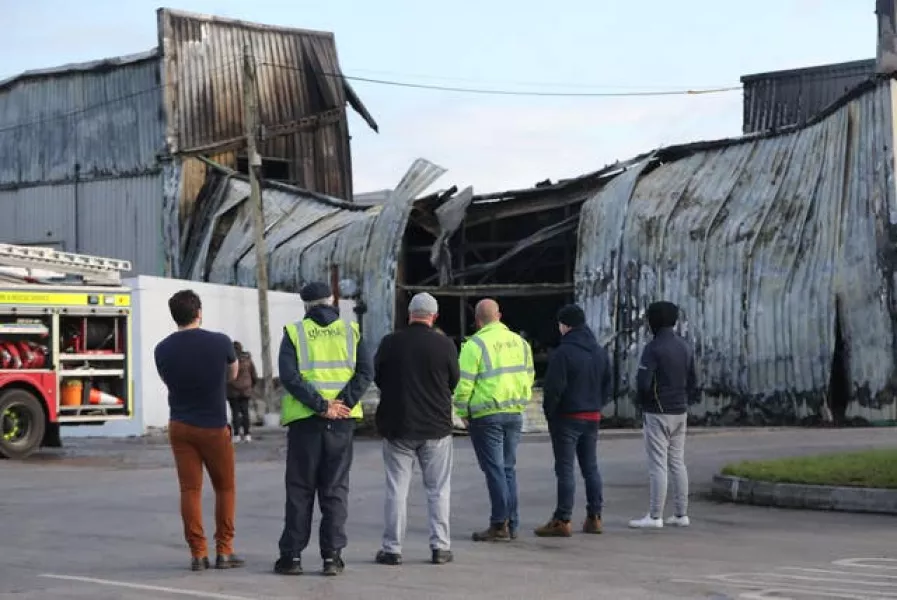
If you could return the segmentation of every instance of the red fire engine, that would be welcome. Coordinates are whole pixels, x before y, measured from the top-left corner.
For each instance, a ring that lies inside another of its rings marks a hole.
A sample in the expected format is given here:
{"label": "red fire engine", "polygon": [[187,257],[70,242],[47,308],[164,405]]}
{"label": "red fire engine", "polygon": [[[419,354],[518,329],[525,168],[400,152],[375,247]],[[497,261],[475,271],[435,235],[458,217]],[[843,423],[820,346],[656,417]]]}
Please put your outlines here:
{"label": "red fire engine", "polygon": [[0,244],[0,458],[25,458],[41,446],[61,447],[60,425],[101,425],[107,421],[132,419],[133,394],[131,354],[131,291],[121,283],[121,272],[131,271],[131,264],[126,261],[55,251],[51,249]]}

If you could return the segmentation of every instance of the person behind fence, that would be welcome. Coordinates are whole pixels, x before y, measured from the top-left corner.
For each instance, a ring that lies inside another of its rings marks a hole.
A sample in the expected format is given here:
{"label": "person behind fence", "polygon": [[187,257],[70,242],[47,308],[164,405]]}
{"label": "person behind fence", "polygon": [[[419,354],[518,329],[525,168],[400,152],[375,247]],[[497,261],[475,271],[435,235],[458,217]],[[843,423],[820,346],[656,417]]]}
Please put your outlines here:
{"label": "person behind fence", "polygon": [[532,395],[534,371],[531,347],[525,340],[502,323],[499,305],[493,299],[484,299],[477,303],[475,310],[475,321],[478,331],[463,344],[459,358],[461,378],[454,392],[455,413],[466,423],[479,465],[485,476],[491,507],[489,526],[486,530],[475,532],[471,538],[475,541],[505,541],[517,538],[519,523],[516,465],[517,447],[521,436],[524,410]]}
{"label": "person behind fence", "polygon": [[602,408],[611,399],[612,385],[610,358],[606,350],[599,345],[592,331],[587,327],[584,311],[577,305],[568,305],[561,308],[557,315],[558,327],[562,337],[559,345],[550,358],[543,382],[543,410],[548,424],[554,457],[554,465],[557,482],[557,504],[553,515],[547,524],[535,530],[535,535],[542,537],[568,537],[572,535],[571,520],[575,497],[575,465],[578,461],[585,485],[586,497],[586,517],[582,529],[583,533],[598,534],[602,532],[601,512],[603,503],[602,484],[597,457],[598,434]]}
{"label": "person behind fence", "polygon": [[377,430],[383,438],[383,456],[386,478],[385,523],[381,549],[376,553],[375,562],[385,565],[399,565],[402,561],[402,547],[407,521],[407,501],[415,459],[419,463],[427,498],[431,560],[432,564],[444,564],[452,561],[449,525],[453,442],[452,394],[460,378],[457,349],[451,339],[433,328],[439,309],[436,299],[426,292],[413,296],[408,307],[409,327],[384,337],[375,356],[375,382],[381,392],[376,414]]}
{"label": "person behind fence", "polygon": [[307,312],[303,319],[284,328],[278,363],[281,382],[286,392],[281,409],[281,424],[288,428],[285,473],[286,500],[284,529],[279,542],[280,555],[274,566],[275,573],[286,575],[302,575],[301,555],[309,543],[315,498],[317,494],[321,515],[319,542],[324,575],[335,576],[343,572],[345,566],[341,551],[347,546],[345,527],[348,514],[349,475],[353,459],[353,443],[356,421],[363,418],[361,399],[373,379],[372,361],[362,340],[357,323],[347,323],[341,319],[329,285],[313,281],[299,291]]}
{"label": "person behind fence", "polygon": [[631,528],[660,528],[664,526],[663,516],[669,475],[673,496],[673,513],[666,521],[667,525],[684,527],[690,524],[688,513],[688,476],[684,458],[687,424],[687,408],[690,400],[694,401],[696,393],[696,376],[693,348],[673,330],[678,320],[678,307],[670,301],[653,302],[647,309],[647,320],[654,337],[644,348],[637,373],[637,391],[639,404],[644,414],[643,430],[648,462],[650,490],[649,513],[642,518],[629,521]]}
{"label": "person behind fence", "polygon": [[233,437],[247,443],[251,442],[250,425],[250,403],[253,390],[258,381],[257,372],[250,353],[244,351],[242,344],[238,341],[234,341],[233,344],[238,363],[238,370],[236,378],[228,382],[227,389],[227,396],[231,408]]}
{"label": "person behind fence", "polygon": [[215,494],[215,521],[216,569],[240,568],[245,562],[234,553],[236,487],[235,476],[235,457],[232,435],[227,419],[226,382],[236,377],[238,365],[234,347],[228,336],[202,328],[202,305],[199,296],[189,289],[174,293],[168,302],[171,315],[178,329],[155,346],[154,356],[158,374],[167,387],[170,416],[168,434],[175,462],[180,489],[180,505],[185,538],[192,554],[191,570],[198,571],[210,568],[202,515],[203,468],[207,469]]}

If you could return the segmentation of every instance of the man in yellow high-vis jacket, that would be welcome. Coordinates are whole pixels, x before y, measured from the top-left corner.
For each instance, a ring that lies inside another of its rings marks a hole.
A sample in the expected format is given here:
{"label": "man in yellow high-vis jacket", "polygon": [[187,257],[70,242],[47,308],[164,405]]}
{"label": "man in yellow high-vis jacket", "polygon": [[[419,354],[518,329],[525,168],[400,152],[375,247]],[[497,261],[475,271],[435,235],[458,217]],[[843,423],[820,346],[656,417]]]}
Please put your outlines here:
{"label": "man in yellow high-vis jacket", "polygon": [[300,293],[306,309],[303,321],[285,326],[279,357],[279,375],[286,392],[281,409],[281,424],[288,427],[286,467],[285,471],[286,501],[284,530],[279,542],[280,557],[275,564],[275,572],[284,575],[302,574],[301,555],[310,539],[314,502],[317,495],[322,516],[319,537],[324,575],[338,575],[345,569],[341,553],[347,542],[345,530],[349,476],[353,455],[353,440],[356,421],[362,418],[361,398],[373,379],[373,361],[361,340],[358,324],[341,321],[338,309],[333,306],[332,292],[326,283],[314,282],[303,287]]}
{"label": "man in yellow high-vis jacket", "polygon": [[498,304],[494,300],[484,299],[475,306],[475,317],[478,330],[462,347],[459,358],[461,379],[454,392],[455,413],[467,423],[470,436],[480,467],[485,476],[491,504],[490,524],[487,530],[473,533],[473,541],[495,541],[516,539],[519,523],[516,475],[516,453],[522,430],[523,413],[531,397],[534,380],[533,360],[531,347],[525,340],[502,323]]}

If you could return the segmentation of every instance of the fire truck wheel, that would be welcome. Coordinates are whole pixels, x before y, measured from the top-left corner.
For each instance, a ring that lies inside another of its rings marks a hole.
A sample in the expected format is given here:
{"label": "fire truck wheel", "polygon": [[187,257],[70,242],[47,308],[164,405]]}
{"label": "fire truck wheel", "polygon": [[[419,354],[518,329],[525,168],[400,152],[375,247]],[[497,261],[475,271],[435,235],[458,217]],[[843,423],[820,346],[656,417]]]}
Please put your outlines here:
{"label": "fire truck wheel", "polygon": [[40,447],[45,432],[46,424],[44,411],[40,400],[28,391],[17,389],[11,389],[0,394],[0,458],[20,459],[27,457]]}

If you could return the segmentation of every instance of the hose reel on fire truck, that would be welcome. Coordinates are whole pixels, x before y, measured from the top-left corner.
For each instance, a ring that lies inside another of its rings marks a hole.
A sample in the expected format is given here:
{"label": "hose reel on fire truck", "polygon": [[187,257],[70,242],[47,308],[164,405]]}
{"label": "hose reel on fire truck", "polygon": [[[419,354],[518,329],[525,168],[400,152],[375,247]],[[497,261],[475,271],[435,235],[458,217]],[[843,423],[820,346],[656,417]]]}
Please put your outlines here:
{"label": "hose reel on fire truck", "polygon": [[132,270],[129,261],[62,252],[53,249],[13,245],[0,243],[0,457],[21,458],[28,456],[42,444],[59,445],[59,427],[63,425],[103,424],[108,421],[132,418],[132,390],[130,356],[131,291],[122,285],[121,272]]}

